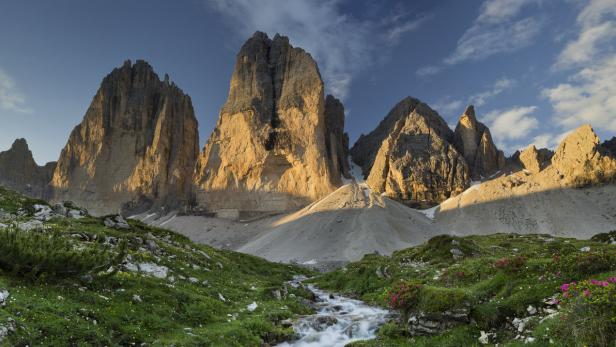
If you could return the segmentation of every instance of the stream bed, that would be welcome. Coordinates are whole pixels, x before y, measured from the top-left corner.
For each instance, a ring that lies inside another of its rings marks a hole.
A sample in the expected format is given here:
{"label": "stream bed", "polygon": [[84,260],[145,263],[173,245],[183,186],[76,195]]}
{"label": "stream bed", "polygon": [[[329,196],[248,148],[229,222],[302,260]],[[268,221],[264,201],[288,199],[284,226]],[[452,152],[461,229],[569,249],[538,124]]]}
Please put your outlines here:
{"label": "stream bed", "polygon": [[[299,318],[292,326],[300,338],[296,340],[282,343],[277,347],[342,347],[349,343],[360,340],[375,339],[377,330],[390,316],[390,312],[381,308],[370,306],[361,301],[330,294],[311,285],[305,286],[314,293],[317,298],[315,305],[317,310],[315,314]],[[298,286],[302,279],[298,279],[290,284]]]}

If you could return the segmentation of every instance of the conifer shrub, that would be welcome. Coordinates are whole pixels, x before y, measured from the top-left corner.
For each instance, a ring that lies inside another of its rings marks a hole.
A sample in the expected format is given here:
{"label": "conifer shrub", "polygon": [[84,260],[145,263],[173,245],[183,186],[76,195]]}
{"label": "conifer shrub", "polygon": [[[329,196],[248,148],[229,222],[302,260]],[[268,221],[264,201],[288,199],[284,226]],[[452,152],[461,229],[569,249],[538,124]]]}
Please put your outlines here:
{"label": "conifer shrub", "polygon": [[126,245],[123,241],[114,249],[97,244],[82,243],[72,240],[60,232],[25,232],[15,228],[0,230],[0,270],[11,274],[33,278],[55,278],[78,277],[85,275],[97,275],[111,268],[117,270],[118,266],[123,260],[126,254]]}

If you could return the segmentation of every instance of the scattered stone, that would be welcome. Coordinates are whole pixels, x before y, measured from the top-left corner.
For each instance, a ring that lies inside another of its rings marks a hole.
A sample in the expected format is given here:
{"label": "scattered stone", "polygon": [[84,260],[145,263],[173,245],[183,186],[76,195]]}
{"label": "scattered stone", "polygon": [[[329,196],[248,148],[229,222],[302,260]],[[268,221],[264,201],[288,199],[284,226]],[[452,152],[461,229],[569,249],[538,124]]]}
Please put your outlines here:
{"label": "scattered stone", "polygon": [[1,291],[0,292],[0,306],[5,306],[6,304],[6,302],[10,295],[8,291],[7,290],[3,290]]}
{"label": "scattered stone", "polygon": [[134,302],[141,303],[142,301],[142,297],[141,299],[140,295],[135,294],[136,295],[133,295],[132,299]]}
{"label": "scattered stone", "polygon": [[70,211],[69,209],[67,216],[74,219],[80,219],[85,217],[86,215],[86,213],[84,211],[75,209],[71,209]]}
{"label": "scattered stone", "polygon": [[584,246],[586,247],[583,247],[579,250],[582,252],[590,252],[591,248],[588,246]]}
{"label": "scattered stone", "polygon": [[527,309],[527,312],[531,315],[535,315],[537,313],[537,309],[534,306],[530,305],[529,305]]}
{"label": "scattered stone", "polygon": [[55,216],[52,209],[48,206],[46,205],[34,204],[33,207],[35,211],[34,216],[35,219],[42,221],[47,221],[51,219]]}
{"label": "scattered stone", "polygon": [[458,248],[453,248],[451,249],[450,250],[451,255],[452,253],[453,258],[457,260],[463,258],[464,256],[464,255],[463,251]]}
{"label": "scattered stone", "polygon": [[32,220],[18,224],[18,228],[24,231],[43,230],[44,226],[43,222],[39,220]]}
{"label": "scattered stone", "polygon": [[247,310],[250,312],[254,312],[257,308],[258,306],[256,302],[254,302],[252,303],[247,306]]}
{"label": "scattered stone", "polygon": [[489,340],[490,334],[487,334],[484,330],[480,331],[480,336],[478,339],[480,343],[485,345],[489,343],[491,341]]}
{"label": "scattered stone", "polygon": [[191,283],[195,284],[199,282],[200,281],[196,278],[194,277],[190,277],[189,276],[188,281]]}
{"label": "scattered stone", "polygon": [[114,215],[116,216],[111,216],[106,218],[104,221],[104,225],[110,228],[121,229],[130,229],[130,226],[121,215]]}
{"label": "scattered stone", "polygon": [[218,293],[218,296],[221,301],[226,302],[226,300],[222,294],[220,293]]}

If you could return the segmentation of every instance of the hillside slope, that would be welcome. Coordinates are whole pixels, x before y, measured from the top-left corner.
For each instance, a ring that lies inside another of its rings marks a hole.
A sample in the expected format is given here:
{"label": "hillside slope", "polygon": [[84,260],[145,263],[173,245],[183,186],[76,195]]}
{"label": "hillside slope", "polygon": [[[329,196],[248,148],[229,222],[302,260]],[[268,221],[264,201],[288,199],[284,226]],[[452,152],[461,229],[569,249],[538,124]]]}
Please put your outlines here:
{"label": "hillside slope", "polygon": [[303,290],[285,286],[286,281],[307,271],[287,265],[272,264],[256,257],[194,244],[184,237],[169,231],[152,227],[133,220],[124,221],[116,216],[96,218],[69,204],[50,206],[46,202],[26,198],[16,193],[0,188],[0,346],[140,345],[157,346],[258,346],[281,341],[293,334],[292,329],[279,325],[282,320],[311,311],[300,301],[309,294]]}

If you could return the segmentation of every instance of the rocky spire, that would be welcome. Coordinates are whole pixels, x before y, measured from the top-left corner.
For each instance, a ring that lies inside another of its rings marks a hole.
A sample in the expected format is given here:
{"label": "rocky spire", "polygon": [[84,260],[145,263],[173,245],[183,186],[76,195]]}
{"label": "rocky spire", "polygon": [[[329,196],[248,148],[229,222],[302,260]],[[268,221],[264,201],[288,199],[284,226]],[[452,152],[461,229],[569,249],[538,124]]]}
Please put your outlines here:
{"label": "rocky spire", "polygon": [[466,160],[471,170],[471,175],[473,179],[477,179],[486,178],[492,175],[505,166],[505,160],[504,153],[496,148],[489,130],[484,124],[477,121],[473,104],[469,105],[461,116],[455,130],[453,142],[459,152],[461,152]]}
{"label": "rocky spire", "polygon": [[35,161],[27,143],[25,139],[16,139],[9,150],[0,153],[0,185],[17,191],[36,198],[45,198],[47,191],[47,185],[50,181],[53,170],[55,166],[55,162],[48,163],[44,166],[38,166]]}
{"label": "rocky spire", "polygon": [[326,144],[328,159],[331,165],[331,170],[332,174],[339,174],[346,177],[350,177],[348,157],[349,147],[349,139],[348,134],[344,132],[345,116],[343,104],[336,98],[328,94],[325,100]]}
{"label": "rocky spire", "polygon": [[469,169],[463,157],[450,142],[454,135],[443,119],[433,110],[421,101],[408,97],[396,105],[374,131],[358,140],[351,150],[353,160],[368,174],[367,182],[372,190],[411,205],[423,207],[434,205],[468,188],[470,181]]}
{"label": "rocky spire", "polygon": [[128,59],[122,67],[114,69],[103,81],[81,123],[74,128],[65,147],[62,152],[51,183],[55,200],[71,200],[90,209],[94,213],[103,214],[128,210],[139,210],[165,205],[175,205],[188,202],[194,165],[199,150],[198,127],[190,97],[182,92],[175,84],[160,80],[158,76],[147,62],[139,60],[134,65]]}
{"label": "rocky spire", "polygon": [[[238,213],[282,211],[300,207],[331,192],[340,182],[339,163],[332,163],[334,155],[339,156],[340,115],[336,111],[331,120],[326,116],[323,83],[316,63],[308,53],[289,44],[288,38],[278,35],[271,39],[264,33],[256,32],[242,47],[237,56],[236,63],[231,80],[228,98],[221,111],[216,127],[201,154],[196,167],[195,182],[200,189],[198,199],[201,207],[210,211],[229,211],[237,217]],[[329,132],[334,135],[334,147]],[[325,145],[330,141],[330,153]]]}

